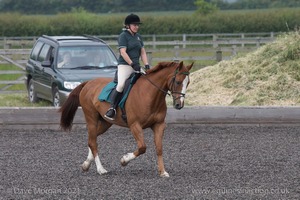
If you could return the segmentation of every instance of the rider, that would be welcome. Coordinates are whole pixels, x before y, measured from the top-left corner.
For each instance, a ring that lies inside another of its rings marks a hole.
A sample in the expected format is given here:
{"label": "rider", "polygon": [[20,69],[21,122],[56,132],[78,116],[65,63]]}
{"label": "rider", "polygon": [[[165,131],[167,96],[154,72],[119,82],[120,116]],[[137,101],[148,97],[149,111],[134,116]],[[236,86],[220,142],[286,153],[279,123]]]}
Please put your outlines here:
{"label": "rider", "polygon": [[131,74],[136,71],[139,72],[143,72],[139,63],[140,57],[144,64],[147,71],[150,68],[145,50],[143,41],[141,36],[138,32],[139,27],[141,23],[139,16],[133,14],[129,14],[125,19],[124,27],[123,32],[119,35],[118,42],[118,46],[120,54],[118,61],[118,70],[117,74],[118,78],[118,83],[116,87],[112,92],[111,97],[111,104],[109,109],[104,116],[108,119],[113,120],[116,114],[116,110],[117,106],[121,99],[126,79],[128,79]]}

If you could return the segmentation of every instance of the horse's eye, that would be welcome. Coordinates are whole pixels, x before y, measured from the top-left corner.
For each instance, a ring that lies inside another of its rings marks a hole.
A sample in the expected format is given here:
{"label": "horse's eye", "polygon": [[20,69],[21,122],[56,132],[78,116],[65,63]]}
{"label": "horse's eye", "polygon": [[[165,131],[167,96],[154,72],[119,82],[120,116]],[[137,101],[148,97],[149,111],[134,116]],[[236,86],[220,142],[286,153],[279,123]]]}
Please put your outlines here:
{"label": "horse's eye", "polygon": [[180,81],[176,81],[174,82],[178,85],[182,84],[182,82]]}

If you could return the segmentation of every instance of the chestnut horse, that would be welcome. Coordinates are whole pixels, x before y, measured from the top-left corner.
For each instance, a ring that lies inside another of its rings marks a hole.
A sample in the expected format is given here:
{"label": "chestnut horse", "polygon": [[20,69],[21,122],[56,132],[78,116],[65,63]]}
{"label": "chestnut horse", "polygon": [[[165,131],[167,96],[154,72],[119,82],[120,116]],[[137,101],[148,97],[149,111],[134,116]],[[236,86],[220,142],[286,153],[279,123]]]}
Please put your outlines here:
{"label": "chestnut horse", "polygon": [[113,79],[105,78],[100,78],[85,82],[80,85],[73,90],[66,101],[60,109],[61,115],[60,127],[67,132],[71,130],[73,120],[78,107],[81,106],[84,113],[88,131],[88,142],[89,152],[87,158],[82,165],[83,171],[87,171],[92,161],[95,160],[98,174],[103,174],[107,173],[100,161],[98,152],[97,141],[97,136],[101,135],[114,124],[124,127],[128,127],[131,131],[137,143],[137,150],[131,153],[125,155],[120,159],[123,167],[130,161],[142,154],[146,152],[146,145],[144,141],[143,130],[150,127],[154,133],[154,140],[156,148],[158,169],[160,177],[169,177],[169,174],[165,170],[162,153],[162,143],[164,132],[166,126],[165,119],[167,111],[166,96],[170,92],[173,98],[173,105],[175,109],[181,109],[184,105],[184,100],[187,87],[189,83],[189,72],[193,65],[184,66],[183,62],[162,62],[147,71],[146,75],[142,75],[133,86],[126,101],[125,107],[127,118],[127,123],[122,119],[120,107],[117,110],[117,114],[115,120],[111,121],[103,117],[111,104],[99,101],[98,98],[100,91]]}

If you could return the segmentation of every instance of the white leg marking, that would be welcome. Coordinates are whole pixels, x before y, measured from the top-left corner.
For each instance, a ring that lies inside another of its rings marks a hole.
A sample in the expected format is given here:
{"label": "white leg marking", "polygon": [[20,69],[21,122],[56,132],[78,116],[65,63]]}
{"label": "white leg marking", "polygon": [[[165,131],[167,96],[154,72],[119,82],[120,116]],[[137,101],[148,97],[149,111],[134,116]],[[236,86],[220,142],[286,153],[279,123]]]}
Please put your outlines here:
{"label": "white leg marking", "polygon": [[168,173],[165,171],[164,172],[160,174],[160,177],[166,178],[170,177]]}
{"label": "white leg marking", "polygon": [[90,148],[88,148],[89,150],[88,156],[86,160],[82,165],[82,170],[84,171],[88,171],[91,163],[94,159],[93,156],[92,152]]}
{"label": "white leg marking", "polygon": [[135,158],[137,157],[132,153],[129,153],[125,155],[121,158],[121,164],[122,166],[126,166],[129,162]]}
{"label": "white leg marking", "polygon": [[98,174],[102,175],[100,174],[106,174],[107,173],[106,168],[105,170],[101,163],[98,154],[95,158],[95,162],[97,167],[97,169]]}
{"label": "white leg marking", "polygon": [[103,174],[107,173],[107,170],[105,170],[101,163],[98,155],[97,154],[95,158],[96,168],[97,166],[97,171],[100,175]]}

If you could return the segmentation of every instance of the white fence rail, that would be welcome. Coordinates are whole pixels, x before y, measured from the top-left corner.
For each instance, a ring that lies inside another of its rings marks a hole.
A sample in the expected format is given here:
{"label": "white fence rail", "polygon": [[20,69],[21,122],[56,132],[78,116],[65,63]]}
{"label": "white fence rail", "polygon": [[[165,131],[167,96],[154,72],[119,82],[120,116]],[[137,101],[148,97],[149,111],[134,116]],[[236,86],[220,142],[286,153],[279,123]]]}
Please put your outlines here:
{"label": "white fence rail", "polygon": [[[268,32],[266,33],[231,33],[209,34],[179,34],[157,35],[143,35],[143,39],[146,46],[155,49],[167,46],[171,47],[172,46],[179,46],[182,48],[186,48],[190,46],[200,46],[211,47],[215,48],[226,45],[235,45],[243,47],[249,45],[253,45],[257,47],[268,42],[273,41],[276,35],[281,33]],[[113,46],[117,45],[117,41],[118,35],[111,35],[109,36],[105,35],[101,36],[101,34],[99,37],[105,40],[109,45]]]}
{"label": "white fence rail", "polygon": [[[247,45],[252,45],[259,46],[274,40],[275,36],[281,33],[267,32],[265,33],[233,33],[199,34],[181,34],[153,35],[143,35],[143,40],[145,41],[145,45],[153,49],[169,46],[181,46],[182,48],[186,48],[189,46],[201,46],[205,45],[206,47],[210,46],[215,48],[224,45],[237,45],[243,47]],[[35,41],[36,41],[37,37],[0,37],[0,45],[5,49],[18,48],[22,48],[31,47]],[[117,41],[118,35],[98,35],[98,37],[102,39],[112,46],[117,46]]]}

